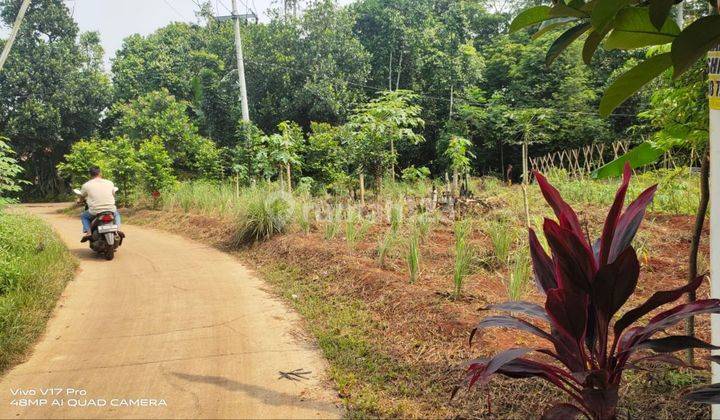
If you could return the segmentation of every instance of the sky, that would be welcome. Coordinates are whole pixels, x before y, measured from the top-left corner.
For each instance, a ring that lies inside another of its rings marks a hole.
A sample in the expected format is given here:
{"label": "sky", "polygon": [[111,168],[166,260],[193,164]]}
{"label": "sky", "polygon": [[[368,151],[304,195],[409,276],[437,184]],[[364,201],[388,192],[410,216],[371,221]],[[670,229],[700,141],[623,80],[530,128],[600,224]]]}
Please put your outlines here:
{"label": "sky", "polygon": [[[202,4],[204,0],[64,0],[79,26],[81,31],[98,31],[105,51],[105,66],[108,71],[110,67],[110,60],[121,46],[124,38],[135,33],[147,35],[173,21],[190,22],[199,22],[195,14],[199,8],[198,3]],[[270,7],[282,7],[281,0],[238,0],[238,10],[241,15],[249,8],[256,11],[262,21],[268,20],[266,12]],[[231,0],[210,0],[217,15],[230,15]],[[7,28],[0,28],[0,37],[6,37],[9,32]],[[340,0],[341,4],[349,4],[350,0]]]}

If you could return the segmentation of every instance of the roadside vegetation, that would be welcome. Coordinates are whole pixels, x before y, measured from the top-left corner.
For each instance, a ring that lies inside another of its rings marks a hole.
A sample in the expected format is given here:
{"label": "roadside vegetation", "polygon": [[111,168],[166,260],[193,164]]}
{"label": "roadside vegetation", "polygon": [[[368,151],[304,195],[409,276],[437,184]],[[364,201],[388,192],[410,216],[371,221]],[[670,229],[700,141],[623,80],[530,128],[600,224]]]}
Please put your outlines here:
{"label": "roadside vegetation", "polygon": [[15,200],[11,197],[19,191],[21,184],[17,178],[23,172],[14,156],[0,137],[0,374],[22,359],[25,353],[43,331],[47,320],[67,282],[73,277],[76,266],[76,262],[65,246],[47,224],[35,217],[7,213],[6,206]]}

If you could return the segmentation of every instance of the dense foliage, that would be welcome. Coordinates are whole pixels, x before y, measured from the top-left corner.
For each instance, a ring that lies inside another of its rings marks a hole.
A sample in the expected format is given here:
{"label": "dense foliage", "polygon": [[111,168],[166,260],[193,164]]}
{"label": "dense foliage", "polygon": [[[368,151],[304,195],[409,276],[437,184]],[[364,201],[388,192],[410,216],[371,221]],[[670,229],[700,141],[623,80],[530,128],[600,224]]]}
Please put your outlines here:
{"label": "dense foliage", "polygon": [[[489,11],[483,2],[460,2],[444,0],[360,0],[341,7],[329,0],[311,1],[297,18],[272,12],[270,22],[243,26],[250,111],[254,129],[248,130],[239,121],[232,24],[212,19],[212,9],[206,5],[200,10],[201,24],[172,23],[147,36],[128,36],[112,63],[112,87],[102,69],[103,53],[95,33],[80,34],[62,0],[34,2],[6,68],[0,75],[0,89],[5,93],[0,101],[0,134],[9,137],[35,187],[27,192],[45,196],[65,189],[53,169],[77,139],[128,137],[135,145],[156,135],[169,151],[176,174],[182,177],[217,177],[223,172],[244,182],[253,177],[280,177],[276,161],[249,168],[246,161],[258,153],[242,149],[255,143],[273,144],[272,136],[283,121],[296,122],[305,137],[295,152],[302,165],[291,164],[292,178],[312,177],[319,186],[353,186],[347,177],[356,177],[359,168],[374,178],[383,173],[398,174],[407,167],[428,167],[436,174],[452,170],[446,142],[454,138],[466,138],[470,170],[475,173],[502,173],[508,163],[518,166],[521,139],[532,125],[531,155],[597,142],[608,142],[627,136],[629,127],[655,131],[658,123],[635,118],[636,113],[647,109],[651,95],[642,94],[621,108],[620,115],[604,121],[595,113],[603,90],[625,63],[643,57],[642,52],[597,51],[593,68],[582,66],[578,45],[547,68],[543,56],[558,28],[548,27],[531,36],[529,29],[508,34],[510,13]],[[409,138],[396,121],[387,121],[388,135],[377,135],[379,106],[397,100],[408,102],[406,126],[414,130]],[[14,17],[19,1],[3,0],[2,17],[7,25]],[[327,148],[334,144],[362,154],[351,156]]]}
{"label": "dense foliage", "polygon": [[[102,69],[102,51],[97,33],[79,34],[77,25],[71,17],[65,4],[59,0],[40,0],[32,2],[7,62],[0,75],[0,134],[9,138],[25,169],[25,175],[32,183],[28,192],[38,195],[54,195],[65,191],[65,184],[57,175],[55,167],[77,139],[91,137],[100,125],[101,113],[110,102],[110,81]],[[1,0],[0,5],[0,18],[4,24],[9,24],[14,20],[21,2],[13,0]]]}

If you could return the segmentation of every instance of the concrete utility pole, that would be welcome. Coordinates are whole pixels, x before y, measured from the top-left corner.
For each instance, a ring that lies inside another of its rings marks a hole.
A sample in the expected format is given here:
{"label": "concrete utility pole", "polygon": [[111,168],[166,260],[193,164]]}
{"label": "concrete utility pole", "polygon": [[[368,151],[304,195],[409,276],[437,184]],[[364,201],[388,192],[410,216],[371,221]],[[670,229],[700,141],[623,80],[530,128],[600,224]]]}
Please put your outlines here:
{"label": "concrete utility pole", "polygon": [[240,16],[238,13],[236,0],[232,0],[232,10],[234,25],[237,64],[240,89],[240,96],[243,122],[250,122],[247,95],[247,90],[245,76],[244,63],[240,30]]}
{"label": "concrete utility pole", "polygon": [[5,44],[1,55],[0,56],[0,71],[1,71],[7,59],[21,25],[23,19],[28,8],[30,4],[31,0],[24,0],[21,6],[18,14],[15,21],[10,35]]}

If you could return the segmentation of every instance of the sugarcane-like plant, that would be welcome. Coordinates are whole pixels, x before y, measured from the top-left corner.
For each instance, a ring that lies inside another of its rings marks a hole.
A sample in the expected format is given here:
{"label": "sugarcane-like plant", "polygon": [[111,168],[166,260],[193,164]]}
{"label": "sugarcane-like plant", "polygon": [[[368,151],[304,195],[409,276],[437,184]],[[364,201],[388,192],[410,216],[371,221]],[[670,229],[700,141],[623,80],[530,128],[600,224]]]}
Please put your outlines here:
{"label": "sugarcane-like plant", "polygon": [[568,395],[571,401],[552,406],[543,415],[548,418],[574,418],[585,416],[595,419],[612,419],[616,417],[619,390],[625,369],[636,368],[643,361],[656,361],[679,365],[684,363],[670,353],[691,348],[715,349],[712,345],[694,337],[679,335],[655,336],[686,318],[705,313],[720,313],[720,299],[707,299],[679,305],[655,314],[645,325],[636,325],[637,321],[662,306],[674,302],[686,293],[697,289],[703,281],[702,277],[678,289],[656,292],[640,306],[626,312],[615,321],[615,316],[634,293],[640,273],[640,265],[632,242],[656,190],[656,185],[647,189],[623,211],[623,206],[631,175],[630,166],[625,166],[622,183],[607,216],[600,238],[592,246],[575,212],[541,174],[536,174],[536,179],[546,200],[552,208],[558,220],[545,219],[543,228],[552,256],[546,253],[533,230],[529,230],[529,242],[536,283],[546,298],[544,307],[529,302],[512,302],[491,306],[493,310],[510,312],[519,316],[503,315],[486,316],[473,330],[470,341],[477,331],[492,327],[506,327],[531,333],[550,343],[550,348],[514,348],[503,351],[491,358],[470,360],[466,380],[467,386],[486,385],[492,375],[497,373],[512,378],[538,377],[550,382]]}

